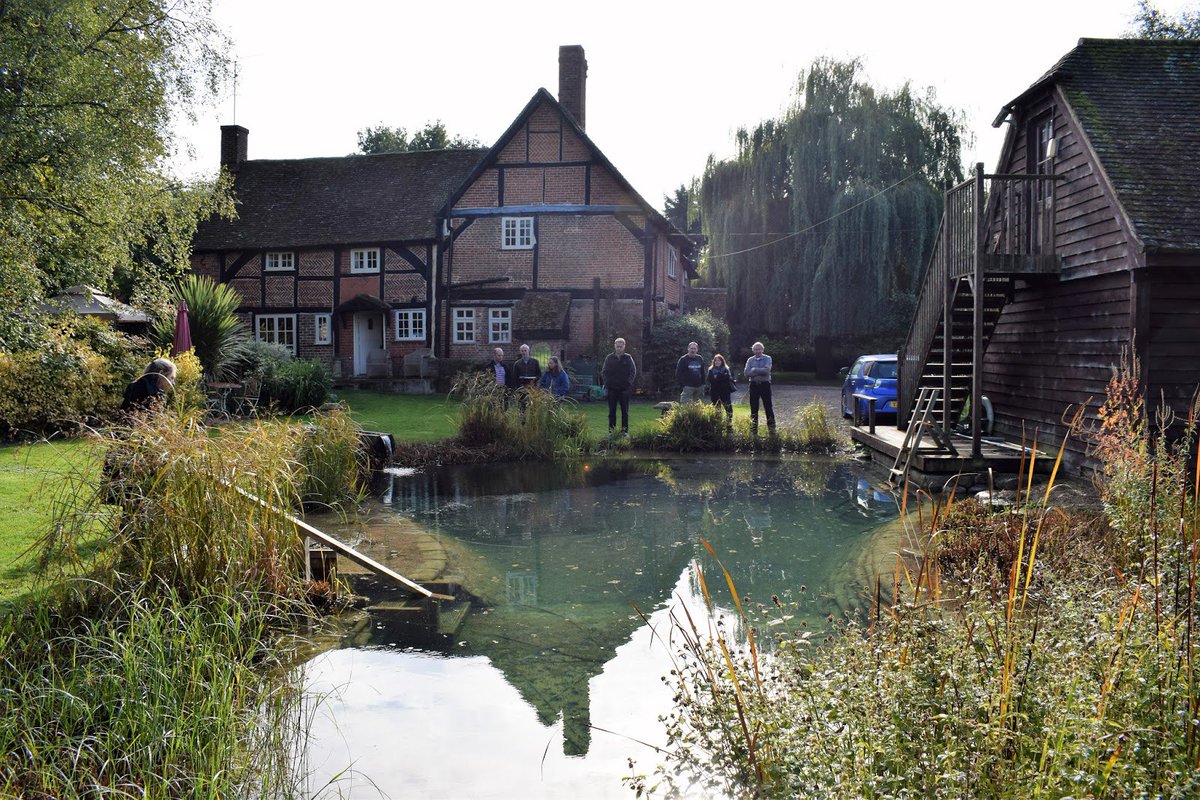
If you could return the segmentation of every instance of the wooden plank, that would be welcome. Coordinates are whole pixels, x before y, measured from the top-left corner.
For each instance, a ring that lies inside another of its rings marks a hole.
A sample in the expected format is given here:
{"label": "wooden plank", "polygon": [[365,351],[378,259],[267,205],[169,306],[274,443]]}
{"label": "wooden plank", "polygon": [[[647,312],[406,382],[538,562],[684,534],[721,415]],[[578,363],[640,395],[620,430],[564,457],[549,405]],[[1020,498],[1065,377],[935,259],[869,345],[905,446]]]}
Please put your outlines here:
{"label": "wooden plank", "polygon": [[403,576],[371,558],[359,552],[349,545],[325,533],[286,511],[276,508],[266,501],[245,490],[222,481],[240,494],[268,509],[284,517],[294,524],[307,535],[364,567],[400,583],[416,593],[428,598],[454,600],[452,596],[437,594]]}

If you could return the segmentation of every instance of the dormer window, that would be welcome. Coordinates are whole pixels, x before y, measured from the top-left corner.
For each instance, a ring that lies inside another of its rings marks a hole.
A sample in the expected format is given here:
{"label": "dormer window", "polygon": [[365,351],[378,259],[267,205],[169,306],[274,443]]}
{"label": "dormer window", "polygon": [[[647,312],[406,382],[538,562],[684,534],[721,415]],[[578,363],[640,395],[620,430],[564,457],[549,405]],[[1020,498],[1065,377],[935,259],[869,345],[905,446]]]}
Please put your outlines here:
{"label": "dormer window", "polygon": [[290,252],[267,252],[265,256],[265,271],[290,271],[295,269],[295,260],[294,253]]}
{"label": "dormer window", "polygon": [[502,222],[502,249],[530,249],[534,246],[533,217],[503,217]]}
{"label": "dormer window", "polygon": [[350,269],[351,273],[371,273],[378,272],[380,263],[379,252],[378,248],[365,248],[351,250],[351,256]]}

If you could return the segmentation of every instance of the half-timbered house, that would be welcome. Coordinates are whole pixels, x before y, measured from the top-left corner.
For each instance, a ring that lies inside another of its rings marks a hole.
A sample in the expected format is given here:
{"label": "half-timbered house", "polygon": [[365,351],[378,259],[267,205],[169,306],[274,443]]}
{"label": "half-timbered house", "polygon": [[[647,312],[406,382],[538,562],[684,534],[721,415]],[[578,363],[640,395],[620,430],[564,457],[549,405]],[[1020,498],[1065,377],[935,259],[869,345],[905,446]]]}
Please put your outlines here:
{"label": "half-timbered house", "polygon": [[[1008,128],[996,172],[987,175],[979,164],[972,178],[948,192],[942,228],[901,360],[899,425],[905,427],[922,391],[938,400],[931,407],[939,426],[948,431],[965,407],[973,411],[971,455],[979,459],[986,407],[993,409],[995,433],[1016,441],[1058,442],[1067,434],[1066,419],[1077,408],[1093,423],[1113,370],[1125,354],[1138,356],[1146,399],[1152,411],[1164,400],[1178,414],[1184,414],[1200,382],[1200,194],[1200,41],[1082,40],[1047,73],[1003,108],[994,124]],[[1068,438],[1068,460],[1078,466],[1087,463],[1087,436]]]}
{"label": "half-timbered house", "polygon": [[693,243],[641,197],[588,137],[584,129],[587,64],[581,46],[560,47],[559,98],[540,88],[492,148],[289,160],[248,160],[247,130],[238,126],[222,127],[222,164],[233,176],[238,215],[235,220],[208,220],[200,226],[194,242],[193,270],[234,286],[244,299],[240,309],[259,338],[283,344],[302,356],[327,362],[339,376],[401,376],[406,357],[420,350],[441,358],[486,359],[493,347],[528,342],[570,358],[606,353],[614,334],[627,337],[633,350],[659,317],[683,310],[685,284],[694,271]]}

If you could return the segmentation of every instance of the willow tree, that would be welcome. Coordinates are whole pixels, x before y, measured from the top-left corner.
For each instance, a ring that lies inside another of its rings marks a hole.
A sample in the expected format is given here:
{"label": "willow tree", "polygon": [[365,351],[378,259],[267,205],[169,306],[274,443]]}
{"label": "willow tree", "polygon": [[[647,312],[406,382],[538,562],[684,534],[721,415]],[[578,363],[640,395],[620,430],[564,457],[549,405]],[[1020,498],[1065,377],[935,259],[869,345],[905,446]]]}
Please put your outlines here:
{"label": "willow tree", "polygon": [[863,81],[861,63],[818,60],[800,76],[794,101],[781,119],[764,121],[751,130],[738,130],[736,157],[722,162],[710,157],[701,181],[701,215],[710,244],[706,262],[708,283],[729,288],[729,317],[733,327],[753,333],[787,334],[807,342],[820,335],[895,335],[907,322],[902,311],[911,308],[923,268],[932,251],[945,185],[961,180],[962,115],[939,106],[931,90],[918,96],[907,83],[893,92],[879,91]]}

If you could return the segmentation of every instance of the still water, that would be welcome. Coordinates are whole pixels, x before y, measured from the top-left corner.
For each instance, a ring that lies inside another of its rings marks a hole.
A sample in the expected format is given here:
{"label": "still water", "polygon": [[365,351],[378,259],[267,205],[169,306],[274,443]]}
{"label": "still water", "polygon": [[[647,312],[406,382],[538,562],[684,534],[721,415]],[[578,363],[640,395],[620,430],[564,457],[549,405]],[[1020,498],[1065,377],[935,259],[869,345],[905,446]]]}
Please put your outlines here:
{"label": "still water", "polygon": [[[385,563],[410,563],[419,551],[429,575],[452,579],[474,600],[461,618],[443,619],[446,634],[406,623],[382,600],[375,611],[351,619],[335,646],[303,665],[303,679],[310,697],[305,765],[311,797],[625,798],[633,794],[620,783],[633,757],[640,772],[652,771],[666,737],[659,717],[671,711],[671,689],[662,679],[672,669],[672,609],[703,613],[697,570],[702,570],[716,604],[727,610],[733,605],[719,567],[700,542],[710,542],[742,594],[757,602],[796,600],[815,627],[831,616],[859,613],[876,570],[891,571],[896,509],[891,497],[874,489],[862,465],[827,459],[742,460],[726,458],[627,459],[559,465],[489,465],[391,475],[367,523],[339,532]],[[355,580],[356,591],[377,596],[386,592],[375,583]]]}

